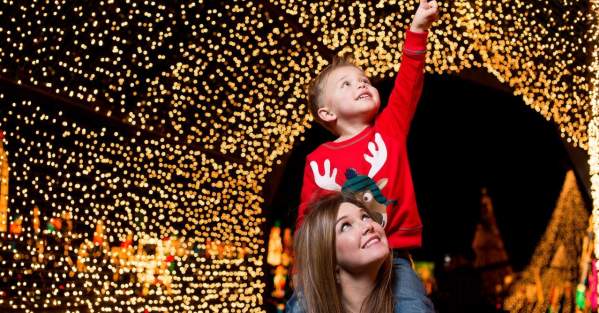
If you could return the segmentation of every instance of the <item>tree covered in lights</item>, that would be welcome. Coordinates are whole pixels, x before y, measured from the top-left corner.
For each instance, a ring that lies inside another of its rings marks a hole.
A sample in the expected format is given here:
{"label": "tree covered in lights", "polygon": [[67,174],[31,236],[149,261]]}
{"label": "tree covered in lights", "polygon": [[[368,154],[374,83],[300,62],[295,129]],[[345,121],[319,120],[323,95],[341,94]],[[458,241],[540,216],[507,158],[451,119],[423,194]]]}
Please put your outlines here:
{"label": "tree covered in lights", "polygon": [[511,312],[574,312],[574,301],[575,289],[578,283],[580,259],[582,252],[583,240],[586,235],[589,214],[586,209],[573,172],[569,171],[566,175],[563,187],[547,228],[536,249],[528,266],[521,274],[521,278],[514,282],[509,295],[504,302],[505,309]]}
{"label": "tree covered in lights", "polygon": [[503,291],[505,277],[512,274],[512,270],[506,250],[498,227],[496,223],[495,215],[491,199],[487,193],[486,188],[483,188],[481,198],[481,211],[480,221],[477,225],[474,237],[472,244],[472,248],[475,254],[474,267],[478,269],[481,273],[481,278],[483,286],[483,290],[482,294],[486,296],[488,301],[501,306],[501,295]]}

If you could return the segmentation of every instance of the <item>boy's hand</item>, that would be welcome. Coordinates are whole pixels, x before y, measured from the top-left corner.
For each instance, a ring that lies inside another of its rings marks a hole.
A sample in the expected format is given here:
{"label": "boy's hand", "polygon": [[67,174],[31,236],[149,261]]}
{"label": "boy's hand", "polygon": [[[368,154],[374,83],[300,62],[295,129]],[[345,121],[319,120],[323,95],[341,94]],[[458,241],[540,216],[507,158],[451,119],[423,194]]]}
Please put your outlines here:
{"label": "boy's hand", "polygon": [[426,1],[428,0],[420,0],[420,3],[414,17],[410,30],[413,32],[425,32],[429,29],[433,22],[437,20],[438,16],[438,6],[436,0]]}

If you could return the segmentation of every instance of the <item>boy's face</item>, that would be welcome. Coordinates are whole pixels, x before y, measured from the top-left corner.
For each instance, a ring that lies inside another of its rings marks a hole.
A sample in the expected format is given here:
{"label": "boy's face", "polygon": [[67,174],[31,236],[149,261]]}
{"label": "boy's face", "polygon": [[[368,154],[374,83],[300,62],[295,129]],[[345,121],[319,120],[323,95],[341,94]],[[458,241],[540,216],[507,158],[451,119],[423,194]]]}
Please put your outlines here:
{"label": "boy's face", "polygon": [[324,82],[322,102],[324,107],[334,114],[337,122],[363,122],[368,123],[375,117],[380,105],[380,97],[377,89],[371,85],[369,80],[361,69],[351,66],[343,66],[331,72]]}

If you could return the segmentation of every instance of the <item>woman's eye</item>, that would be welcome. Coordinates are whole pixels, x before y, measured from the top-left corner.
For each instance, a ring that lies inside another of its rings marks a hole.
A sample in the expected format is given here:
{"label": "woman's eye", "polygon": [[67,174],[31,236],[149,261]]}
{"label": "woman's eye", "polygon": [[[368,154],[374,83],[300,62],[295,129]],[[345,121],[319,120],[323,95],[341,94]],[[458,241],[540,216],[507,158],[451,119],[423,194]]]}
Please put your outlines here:
{"label": "woman's eye", "polygon": [[371,219],[370,215],[366,214],[365,213],[362,217],[363,220],[370,220]]}
{"label": "woman's eye", "polygon": [[342,223],[341,230],[342,232],[347,231],[345,230],[349,229],[350,225],[349,223],[344,223],[343,225]]}
{"label": "woman's eye", "polygon": [[344,81],[342,85],[343,86],[348,86],[351,84],[347,81]]}

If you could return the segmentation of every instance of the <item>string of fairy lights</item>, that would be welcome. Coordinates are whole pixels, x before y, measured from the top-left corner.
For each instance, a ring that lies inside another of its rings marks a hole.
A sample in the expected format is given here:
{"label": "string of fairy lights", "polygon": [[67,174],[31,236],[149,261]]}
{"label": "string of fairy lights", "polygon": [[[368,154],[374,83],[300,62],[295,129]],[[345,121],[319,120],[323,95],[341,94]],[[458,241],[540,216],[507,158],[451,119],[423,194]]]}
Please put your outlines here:
{"label": "string of fairy lights", "polygon": [[[101,221],[106,240],[94,240],[107,251],[133,235],[133,245],[178,246],[183,250],[164,256],[126,253],[120,262],[85,245],[68,248],[82,260],[76,267],[66,257],[59,260],[66,273],[74,272],[71,288],[88,288],[94,297],[79,296],[68,303],[85,305],[92,311],[145,308],[151,311],[262,311],[264,287],[263,192],[269,173],[311,124],[303,98],[304,86],[328,61],[333,54],[352,53],[371,77],[387,80],[395,74],[401,59],[401,43],[417,1],[355,1],[350,3],[285,0],[259,1],[150,1],[104,0],[93,3],[73,3],[69,1],[0,1],[0,36],[5,39],[0,48],[0,77],[20,85],[30,86],[74,102],[101,120],[69,113],[57,102],[4,91],[0,100],[0,129],[6,132],[4,142],[10,164],[11,189],[8,218],[13,222],[20,217],[30,221],[32,206],[39,206],[44,224],[68,211],[77,225],[72,234],[78,241],[90,239]],[[595,200],[599,202],[597,109],[598,79],[588,65],[588,42],[597,42],[597,28],[590,32],[582,28],[590,19],[586,2],[460,0],[441,2],[442,15],[429,38],[428,73],[457,73],[472,68],[483,68],[521,95],[527,105],[558,125],[563,136],[576,147],[589,148]],[[23,296],[18,305],[51,305],[33,296]],[[172,264],[173,270],[156,272],[148,264]],[[24,282],[16,289],[38,290]],[[32,232],[32,226],[24,222],[23,234]],[[151,275],[171,283],[152,283]],[[63,278],[55,274],[51,280],[58,286]],[[138,278],[125,282],[120,278],[131,274]],[[594,51],[596,70],[599,58],[595,46]],[[587,104],[595,106],[595,120]]]}
{"label": "string of fairy lights", "polygon": [[[599,1],[592,0],[589,7],[590,9],[589,15],[592,22],[589,32],[589,47],[591,50],[592,62],[590,66],[590,107],[593,117],[588,126],[589,138],[589,166],[591,181],[591,189],[593,205],[593,214],[594,231],[596,238],[599,234]],[[599,255],[599,240],[595,240],[595,255]]]}
{"label": "string of fairy lights", "polygon": [[[265,166],[264,170],[271,169],[277,157],[287,152],[303,128],[297,123],[305,118],[305,108],[300,100],[312,61],[311,57],[315,50],[301,46],[302,38],[279,18],[273,19],[265,15],[263,7],[250,2],[224,6],[225,11],[204,9],[198,21],[191,26],[192,34],[200,31],[202,27],[209,27],[211,38],[201,38],[179,49],[181,57],[169,72],[165,72],[152,81],[148,93],[147,101],[140,102],[138,113],[130,122],[140,121],[139,124],[159,125],[175,138],[191,143],[200,138],[204,149],[215,150],[222,154],[236,156],[246,162],[254,162]],[[236,21],[235,33],[224,20]],[[185,15],[200,14],[186,10]]]}

